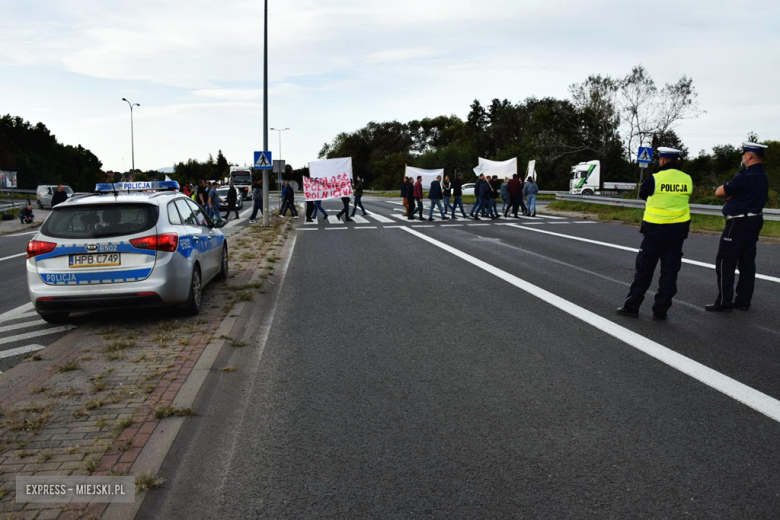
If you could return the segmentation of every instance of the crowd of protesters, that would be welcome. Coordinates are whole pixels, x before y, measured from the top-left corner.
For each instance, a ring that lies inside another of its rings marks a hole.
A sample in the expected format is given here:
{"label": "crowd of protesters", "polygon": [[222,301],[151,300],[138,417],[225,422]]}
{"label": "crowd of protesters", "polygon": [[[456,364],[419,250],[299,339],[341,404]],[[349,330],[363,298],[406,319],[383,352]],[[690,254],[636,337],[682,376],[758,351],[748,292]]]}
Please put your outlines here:
{"label": "crowd of protesters", "polygon": [[[536,207],[535,200],[539,190],[533,178],[529,177],[525,182],[516,174],[501,181],[496,174],[491,177],[481,174],[474,187],[475,203],[467,216],[462,200],[463,194],[462,174],[457,174],[452,182],[448,176],[437,176],[428,189],[429,209],[427,220],[433,220],[434,209],[438,210],[443,220],[456,219],[456,211],[460,209],[461,217],[479,220],[486,218],[496,219],[500,217],[496,201],[500,198],[502,202],[501,212],[505,218],[511,213],[516,219],[520,210],[524,216],[536,216]],[[414,220],[418,214],[420,220],[425,220],[424,211],[422,176],[418,176],[416,180],[412,177],[406,177],[400,193],[406,210],[405,215],[409,220]],[[454,197],[452,205],[449,200]]]}

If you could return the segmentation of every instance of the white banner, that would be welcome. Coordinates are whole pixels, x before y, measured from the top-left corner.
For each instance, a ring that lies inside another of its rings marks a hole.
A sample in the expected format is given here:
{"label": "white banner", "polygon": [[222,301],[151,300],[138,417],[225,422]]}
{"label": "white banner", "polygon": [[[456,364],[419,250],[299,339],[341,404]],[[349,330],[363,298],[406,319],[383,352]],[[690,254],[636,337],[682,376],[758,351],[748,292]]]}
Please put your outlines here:
{"label": "white banner", "polygon": [[424,190],[428,190],[432,182],[439,176],[444,177],[444,169],[430,170],[406,166],[405,173],[405,177],[413,177],[415,184],[418,176],[422,176],[422,185]]}
{"label": "white banner", "polygon": [[528,164],[526,178],[531,177],[536,181],[537,177],[535,170],[535,160],[531,160]]}
{"label": "white banner", "polygon": [[309,177],[304,177],[304,194],[307,201],[323,200],[353,196],[351,181],[353,175],[351,158],[338,158],[333,159],[309,162]]}
{"label": "white banner", "polygon": [[503,180],[504,177],[508,177],[511,179],[512,175],[518,173],[517,168],[517,157],[506,161],[491,161],[480,157],[478,161],[481,172],[491,176],[496,175]]}

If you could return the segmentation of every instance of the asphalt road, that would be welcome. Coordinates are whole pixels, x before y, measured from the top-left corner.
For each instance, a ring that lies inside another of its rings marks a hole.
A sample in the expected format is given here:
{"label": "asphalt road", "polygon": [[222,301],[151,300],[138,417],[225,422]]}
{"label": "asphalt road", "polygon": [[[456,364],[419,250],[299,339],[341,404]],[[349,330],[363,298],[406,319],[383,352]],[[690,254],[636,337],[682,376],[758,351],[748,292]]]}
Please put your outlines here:
{"label": "asphalt road", "polygon": [[[299,226],[295,247],[275,308],[258,316],[257,329],[248,333],[249,347],[223,351],[217,366],[236,365],[236,373],[213,372],[195,404],[200,416],[188,419],[161,471],[168,483],[148,496],[137,518],[572,518],[680,517],[777,518],[780,514],[780,402],[780,307],[780,246],[760,244],[756,295],[750,312],[713,316],[702,309],[715,298],[715,272],[706,265],[683,264],[678,297],[667,322],[653,322],[647,301],[638,320],[614,315],[631,282],[635,253],[614,247],[638,248],[641,239],[634,227],[559,219],[527,219],[517,222],[409,223],[393,216],[394,204],[367,200],[367,223],[344,224],[328,221]],[[692,236],[685,244],[686,259],[707,264],[714,260],[718,237]]]}

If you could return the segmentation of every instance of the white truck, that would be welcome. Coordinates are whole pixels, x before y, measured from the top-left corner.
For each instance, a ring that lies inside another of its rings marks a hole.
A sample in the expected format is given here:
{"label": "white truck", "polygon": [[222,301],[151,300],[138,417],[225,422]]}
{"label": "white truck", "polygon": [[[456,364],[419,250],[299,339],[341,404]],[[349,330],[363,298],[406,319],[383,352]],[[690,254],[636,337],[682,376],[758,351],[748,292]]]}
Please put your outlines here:
{"label": "white truck", "polygon": [[251,198],[252,192],[252,168],[244,166],[246,167],[230,167],[230,179],[243,200],[247,200]]}
{"label": "white truck", "polygon": [[570,194],[593,195],[620,195],[625,192],[633,190],[637,187],[636,183],[614,182],[601,182],[600,161],[594,159],[593,161],[583,162],[573,166],[571,170],[570,189]]}

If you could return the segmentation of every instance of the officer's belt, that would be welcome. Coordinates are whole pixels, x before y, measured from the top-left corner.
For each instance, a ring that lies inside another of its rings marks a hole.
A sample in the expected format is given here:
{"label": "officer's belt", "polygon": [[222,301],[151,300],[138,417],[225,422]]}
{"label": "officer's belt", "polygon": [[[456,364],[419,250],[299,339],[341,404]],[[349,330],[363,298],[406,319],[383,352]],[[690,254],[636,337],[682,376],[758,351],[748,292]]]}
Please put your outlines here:
{"label": "officer's belt", "polygon": [[736,218],[760,216],[763,214],[761,213],[744,213],[746,214],[734,215],[726,215],[724,219],[729,220]]}

